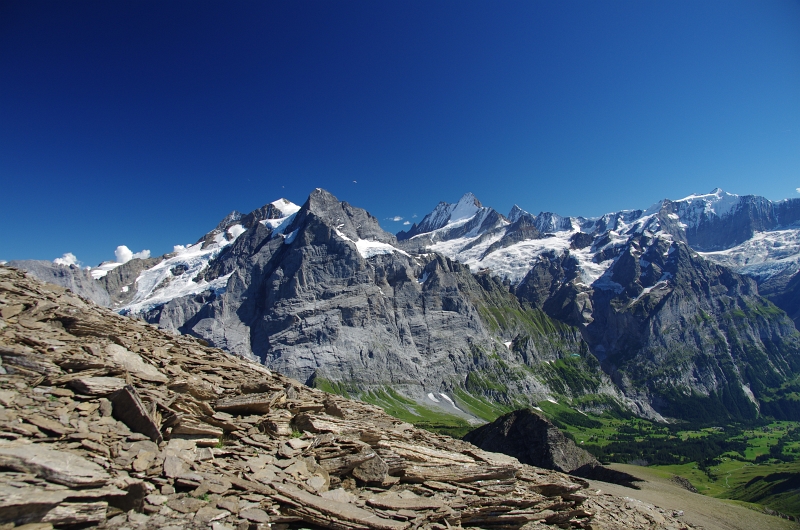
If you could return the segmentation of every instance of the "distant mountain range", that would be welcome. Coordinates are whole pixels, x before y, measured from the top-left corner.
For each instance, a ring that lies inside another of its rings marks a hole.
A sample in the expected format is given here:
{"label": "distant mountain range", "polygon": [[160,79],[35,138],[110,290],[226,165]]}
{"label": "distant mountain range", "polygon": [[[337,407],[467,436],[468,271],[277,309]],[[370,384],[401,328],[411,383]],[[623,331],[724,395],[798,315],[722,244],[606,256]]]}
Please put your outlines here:
{"label": "distant mountain range", "polygon": [[800,318],[800,199],[772,202],[760,197],[734,195],[718,190],[673,201],[665,199],[646,209],[615,212],[597,218],[565,217],[552,213],[531,214],[515,206],[505,217],[467,193],[456,204],[441,203],[410,230],[393,235],[382,230],[373,216],[317,188],[301,207],[281,198],[246,215],[234,211],[195,244],[160,257],[104,264],[90,271],[46,262],[10,262],[45,280],[63,284],[97,302],[177,332],[195,335],[241,356],[255,358],[301,381],[344,394],[370,397],[388,408],[400,406],[424,417],[429,411],[487,420],[513,408],[546,400],[561,401],[586,412],[622,408],[646,417],[707,421],[725,417],[747,419],[759,414],[800,420],[800,335],[796,329]]}

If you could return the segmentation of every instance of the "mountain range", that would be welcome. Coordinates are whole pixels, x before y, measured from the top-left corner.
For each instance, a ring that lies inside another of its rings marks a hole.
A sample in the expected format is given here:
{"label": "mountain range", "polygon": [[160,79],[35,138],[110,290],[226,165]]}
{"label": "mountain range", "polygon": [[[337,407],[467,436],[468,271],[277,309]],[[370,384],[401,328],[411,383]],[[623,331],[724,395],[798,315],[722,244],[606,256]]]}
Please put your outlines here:
{"label": "mountain range", "polygon": [[506,215],[484,206],[469,192],[456,203],[441,203],[410,230],[393,235],[383,230],[374,216],[317,188],[300,207],[282,198],[245,215],[234,211],[194,244],[159,257],[104,264],[90,270],[44,262],[21,261],[9,263],[129,315],[261,362],[306,384],[372,401],[386,408],[425,418],[443,413],[473,421],[493,419],[504,412],[550,399],[583,411],[622,409],[653,419],[711,421],[723,418],[746,419],[760,415],[800,420],[800,336],[797,327],[800,317],[800,200],[769,201],[761,197],[732,195],[719,190],[678,200],[663,200],[646,209],[621,211],[594,218],[568,217],[546,212],[533,215],[516,206]]}

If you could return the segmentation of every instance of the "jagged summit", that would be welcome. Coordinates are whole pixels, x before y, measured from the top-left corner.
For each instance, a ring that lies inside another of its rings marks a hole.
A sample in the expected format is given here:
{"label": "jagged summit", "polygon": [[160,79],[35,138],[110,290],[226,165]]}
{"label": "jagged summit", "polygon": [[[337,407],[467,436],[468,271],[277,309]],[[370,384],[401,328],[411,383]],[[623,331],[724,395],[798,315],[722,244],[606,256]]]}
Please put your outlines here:
{"label": "jagged summit", "polygon": [[516,204],[510,209],[508,216],[507,214],[507,219],[512,223],[516,222],[521,216],[526,215],[531,215]]}
{"label": "jagged summit", "polygon": [[432,232],[450,226],[456,225],[465,221],[471,218],[483,208],[480,202],[471,192],[467,192],[455,203],[440,202],[433,211],[426,215],[419,224],[415,224],[407,231],[402,231],[396,235],[399,240],[408,239],[420,234]]}

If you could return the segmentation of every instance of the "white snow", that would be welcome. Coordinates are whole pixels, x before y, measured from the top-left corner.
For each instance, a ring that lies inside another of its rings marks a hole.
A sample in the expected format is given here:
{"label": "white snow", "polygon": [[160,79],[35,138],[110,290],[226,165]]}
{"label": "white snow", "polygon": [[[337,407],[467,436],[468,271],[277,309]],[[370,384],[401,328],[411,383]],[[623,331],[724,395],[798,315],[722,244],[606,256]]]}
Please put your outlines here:
{"label": "white snow", "polygon": [[508,341],[503,343],[506,347],[506,348],[510,349],[513,342],[514,341]]}
{"label": "white snow", "polygon": [[90,273],[93,279],[97,280],[105,276],[112,270],[122,265],[122,263],[116,262],[105,262],[97,267],[91,269]]}
{"label": "white snow", "polygon": [[[458,260],[467,265],[475,272],[487,268],[500,277],[509,279],[513,283],[519,283],[539,259],[548,259],[544,254],[554,251],[560,256],[567,251],[579,261],[581,270],[581,282],[589,285],[600,278],[611,264],[611,259],[601,263],[591,261],[596,251],[589,247],[579,250],[570,250],[570,237],[573,232],[566,231],[558,232],[552,237],[522,241],[505,248],[498,249],[484,256],[490,246],[501,239],[503,235],[502,230],[497,230],[492,236],[471,248],[463,250],[465,246],[473,241],[475,237],[465,237],[444,241],[437,241],[427,247],[430,250],[438,252]],[[614,236],[612,243],[627,238]]]}
{"label": "white snow", "polygon": [[439,393],[439,395],[452,405],[455,409],[460,410],[456,405],[452,399],[450,397],[443,393]]}
{"label": "white snow", "polygon": [[271,237],[275,237],[283,233],[287,227],[288,228],[296,216],[296,211],[284,217],[277,219],[266,219],[259,222],[268,228],[272,229],[272,233]]}
{"label": "white snow", "polygon": [[450,213],[448,224],[451,224],[459,221],[471,219],[480,209],[475,203],[477,198],[471,193],[466,193],[453,208]]}
{"label": "white snow", "polygon": [[287,244],[291,244],[295,240],[298,233],[299,233],[299,229],[296,229],[289,234],[284,236],[284,243]]}
{"label": "white snow", "polygon": [[237,238],[247,230],[241,224],[237,224],[228,228],[227,232],[233,239],[234,240]]}
{"label": "white snow", "polygon": [[126,285],[121,288],[121,292],[123,293],[127,293],[129,290],[129,286]]}
{"label": "white snow", "polygon": [[428,393],[427,396],[429,399],[436,403],[439,403],[440,401],[441,400],[437,399],[433,393]]}
{"label": "white snow", "polygon": [[365,258],[369,258],[381,254],[389,254],[396,252],[408,256],[407,253],[387,243],[367,240],[357,240],[355,243],[360,254]]}
{"label": "white snow", "polygon": [[[202,280],[198,282],[193,280],[208,266],[209,261],[218,255],[221,250],[232,243],[244,231],[234,230],[230,235],[235,239],[227,240],[222,233],[216,235],[214,243],[203,248],[203,241],[187,247],[149,269],[142,271],[136,280],[136,294],[131,302],[121,309],[135,314],[143,312],[168,302],[175,298],[192,295],[211,290],[218,293],[223,292],[228,280],[232,273],[210,281]],[[178,266],[183,269],[182,273],[176,276],[171,271]]]}
{"label": "white snow", "polygon": [[701,256],[716,263],[730,267],[740,273],[755,277],[762,281],[766,280],[784,271],[800,268],[800,228],[756,232],[752,238],[739,245],[723,251],[713,252],[699,252]]}
{"label": "white snow", "polygon": [[284,218],[296,213],[301,207],[286,199],[282,198],[272,202],[271,204],[282,213]]}
{"label": "white snow", "polygon": [[548,401],[552,403],[557,404],[559,403],[554,399],[550,398],[547,398],[547,402]]}
{"label": "white snow", "polygon": [[334,228],[336,234],[343,240],[354,243],[361,256],[366,259],[382,254],[389,254],[395,252],[411,257],[409,254],[387,243],[369,240],[363,240],[361,239],[354,241],[343,233],[338,228]]}

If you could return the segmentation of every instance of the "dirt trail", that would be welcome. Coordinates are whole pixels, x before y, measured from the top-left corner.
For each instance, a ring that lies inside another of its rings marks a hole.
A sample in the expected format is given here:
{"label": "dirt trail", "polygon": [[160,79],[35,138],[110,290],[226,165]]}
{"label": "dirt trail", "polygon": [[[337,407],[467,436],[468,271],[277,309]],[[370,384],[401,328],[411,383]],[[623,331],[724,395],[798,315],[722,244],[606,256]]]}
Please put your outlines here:
{"label": "dirt trail", "polygon": [[620,464],[612,464],[607,467],[631,474],[644,480],[639,485],[642,489],[636,490],[613,484],[597,481],[590,481],[591,487],[614,495],[632,498],[667,509],[681,510],[685,513],[681,519],[689,523],[700,526],[707,530],[800,530],[800,524],[763,514],[728,501],[689,492],[666,479],[643,467]]}

